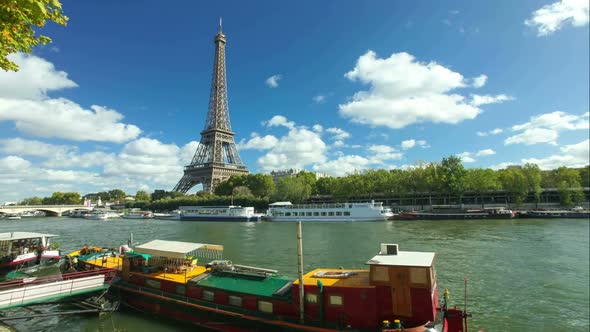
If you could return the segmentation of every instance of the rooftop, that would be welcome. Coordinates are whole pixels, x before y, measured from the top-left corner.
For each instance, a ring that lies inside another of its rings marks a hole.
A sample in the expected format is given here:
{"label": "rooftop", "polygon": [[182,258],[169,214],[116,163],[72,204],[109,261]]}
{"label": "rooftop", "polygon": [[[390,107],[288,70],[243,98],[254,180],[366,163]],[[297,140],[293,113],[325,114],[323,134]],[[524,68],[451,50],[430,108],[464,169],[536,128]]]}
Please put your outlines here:
{"label": "rooftop", "polygon": [[400,251],[395,255],[389,255],[379,254],[373,257],[373,258],[366,262],[366,264],[371,265],[403,266],[416,267],[428,267],[432,266],[434,261],[435,253],[431,252],[418,252],[404,251]]}
{"label": "rooftop", "polygon": [[58,235],[41,233],[29,232],[9,232],[5,233],[0,233],[0,241],[12,240],[27,239],[35,238],[48,237],[56,237],[60,235]]}
{"label": "rooftop", "polygon": [[184,259],[190,256],[197,254],[197,250],[204,250],[223,251],[223,246],[219,245],[185,242],[160,240],[153,240],[153,241],[134,247],[135,252],[147,254],[154,256],[159,256],[163,257]]}

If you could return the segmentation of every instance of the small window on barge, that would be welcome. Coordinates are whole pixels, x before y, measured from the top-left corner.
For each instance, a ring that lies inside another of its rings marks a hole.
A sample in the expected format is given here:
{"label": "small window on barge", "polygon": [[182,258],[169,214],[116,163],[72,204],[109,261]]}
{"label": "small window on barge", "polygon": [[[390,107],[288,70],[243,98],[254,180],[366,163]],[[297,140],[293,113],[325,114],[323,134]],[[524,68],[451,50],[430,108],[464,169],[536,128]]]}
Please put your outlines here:
{"label": "small window on barge", "polygon": [[339,295],[330,295],[329,298],[329,305],[334,306],[342,306],[343,304],[343,297]]}
{"label": "small window on barge", "polygon": [[317,294],[311,293],[305,293],[305,302],[308,303],[313,304],[317,304],[318,302],[318,298]]}
{"label": "small window on barge", "polygon": [[214,292],[206,290],[203,290],[202,295],[202,299],[206,301],[214,301]]}
{"label": "small window on barge", "polygon": [[242,305],[242,298],[238,296],[236,296],[230,295],[228,299],[228,303],[231,305],[239,307],[243,306]]}
{"label": "small window on barge", "polygon": [[264,313],[268,313],[272,314],[273,312],[273,303],[266,301],[258,301],[258,309],[259,311]]}

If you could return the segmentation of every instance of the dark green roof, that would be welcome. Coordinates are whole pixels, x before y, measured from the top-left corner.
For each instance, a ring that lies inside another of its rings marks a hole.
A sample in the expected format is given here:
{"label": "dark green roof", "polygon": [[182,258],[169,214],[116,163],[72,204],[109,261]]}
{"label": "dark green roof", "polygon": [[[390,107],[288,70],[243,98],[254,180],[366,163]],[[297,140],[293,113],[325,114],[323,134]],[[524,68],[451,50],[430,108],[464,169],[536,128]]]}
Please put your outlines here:
{"label": "dark green roof", "polygon": [[[227,291],[254,295],[258,296],[271,297],[280,289],[293,281],[285,276],[269,276],[265,278],[254,278],[242,276],[236,274],[224,273],[217,273],[195,283],[201,286]],[[282,295],[281,298],[290,294],[290,293]]]}

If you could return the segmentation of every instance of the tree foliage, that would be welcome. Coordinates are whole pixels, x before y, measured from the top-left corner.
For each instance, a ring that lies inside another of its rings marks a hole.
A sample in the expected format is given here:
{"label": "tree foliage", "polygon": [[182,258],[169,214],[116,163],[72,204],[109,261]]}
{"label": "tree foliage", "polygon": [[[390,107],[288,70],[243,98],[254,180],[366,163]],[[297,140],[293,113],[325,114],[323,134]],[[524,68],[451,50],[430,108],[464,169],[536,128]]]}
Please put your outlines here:
{"label": "tree foliage", "polygon": [[135,196],[135,200],[138,201],[151,201],[151,195],[145,191],[141,190],[138,190]]}
{"label": "tree foliage", "polygon": [[18,66],[7,58],[9,54],[18,52],[31,53],[33,47],[51,42],[49,37],[42,35],[36,36],[34,27],[43,27],[48,20],[66,26],[68,18],[62,13],[62,6],[59,0],[2,0],[0,3],[0,68],[6,71],[18,71]]}

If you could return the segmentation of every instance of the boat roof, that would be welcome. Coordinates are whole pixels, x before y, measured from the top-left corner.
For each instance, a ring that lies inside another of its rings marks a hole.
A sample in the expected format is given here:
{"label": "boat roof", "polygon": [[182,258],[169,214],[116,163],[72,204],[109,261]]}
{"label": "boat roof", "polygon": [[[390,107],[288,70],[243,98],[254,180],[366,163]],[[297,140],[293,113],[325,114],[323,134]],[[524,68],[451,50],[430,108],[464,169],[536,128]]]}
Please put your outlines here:
{"label": "boat roof", "polygon": [[183,259],[189,256],[196,254],[196,251],[200,249],[223,251],[223,246],[219,245],[175,241],[156,240],[134,247],[134,251],[138,253],[149,254],[153,256],[157,256]]}
{"label": "boat roof", "polygon": [[200,208],[238,208],[243,208],[240,206],[231,205],[227,206],[180,206],[179,209],[182,210]]}
{"label": "boat roof", "polygon": [[277,296],[276,293],[292,281],[290,279],[284,276],[271,276],[264,278],[244,278],[233,275],[226,275],[222,273],[220,274],[215,274],[196,282],[199,286],[208,287],[231,292],[235,292],[267,297]]}
{"label": "boat roof", "polygon": [[277,202],[269,204],[269,206],[280,206],[291,205],[293,204],[289,201],[284,201],[286,202]]}
{"label": "boat roof", "polygon": [[366,262],[366,264],[371,265],[401,266],[418,267],[431,267],[433,264],[435,253],[431,252],[420,252],[404,251],[400,251],[395,255],[387,255],[379,254],[373,257],[373,258]]}
{"label": "boat roof", "polygon": [[26,239],[47,237],[56,237],[60,235],[58,235],[41,233],[29,232],[8,232],[4,233],[0,233],[0,241]]}

